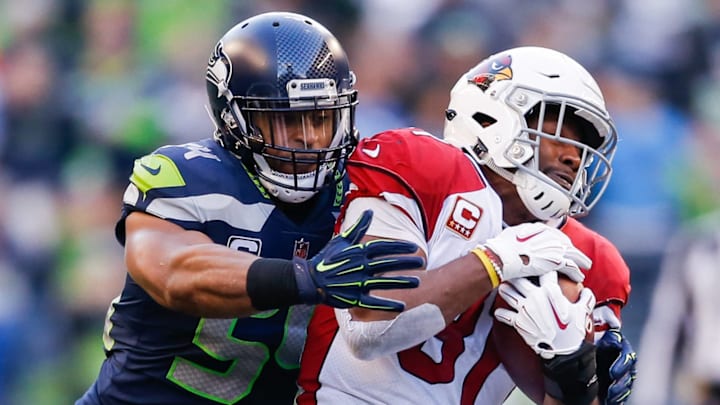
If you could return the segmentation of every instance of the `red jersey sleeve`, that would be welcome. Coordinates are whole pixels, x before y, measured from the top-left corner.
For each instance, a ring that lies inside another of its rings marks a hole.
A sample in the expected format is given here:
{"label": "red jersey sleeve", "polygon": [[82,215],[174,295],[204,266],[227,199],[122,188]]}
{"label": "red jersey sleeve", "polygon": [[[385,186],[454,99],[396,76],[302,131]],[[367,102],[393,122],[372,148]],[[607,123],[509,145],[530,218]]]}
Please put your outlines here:
{"label": "red jersey sleeve", "polygon": [[445,142],[418,128],[406,128],[395,130],[389,130],[361,140],[348,161],[347,171],[351,183],[349,193],[346,198],[346,204],[359,197],[379,197],[394,203],[404,199],[415,201],[419,208],[423,223],[417,225],[424,230],[426,237],[432,234],[435,221],[441,210],[445,200],[449,195],[486,188],[480,175],[461,175],[477,169],[461,150]]}
{"label": "red jersey sleeve", "polygon": [[584,273],[586,277],[583,284],[592,290],[596,297],[597,306],[608,305],[620,320],[620,311],[627,302],[631,290],[630,281],[630,272],[628,267],[618,250],[609,240],[585,226],[575,219],[569,218],[566,223],[561,229],[571,240],[574,245],[589,257],[593,262],[592,268]]}

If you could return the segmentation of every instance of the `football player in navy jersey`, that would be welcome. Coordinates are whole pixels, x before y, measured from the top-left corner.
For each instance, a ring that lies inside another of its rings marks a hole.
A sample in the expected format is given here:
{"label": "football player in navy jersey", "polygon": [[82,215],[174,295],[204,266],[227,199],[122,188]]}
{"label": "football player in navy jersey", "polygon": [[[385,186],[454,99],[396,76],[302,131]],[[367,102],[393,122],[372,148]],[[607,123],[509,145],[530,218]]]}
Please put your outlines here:
{"label": "football player in navy jersey", "polygon": [[228,31],[216,45],[209,60],[206,77],[211,116],[216,128],[214,137],[183,145],[165,146],[136,161],[123,200],[122,215],[115,229],[118,240],[124,245],[128,273],[123,291],[109,306],[103,338],[106,357],[96,381],[76,404],[189,404],[292,403],[295,394],[299,359],[306,337],[306,326],[314,307],[306,304],[324,303],[336,307],[356,306],[401,311],[404,303],[370,296],[369,291],[376,288],[408,288],[418,285],[414,277],[379,277],[375,273],[424,266],[423,259],[405,255],[416,250],[414,243],[390,241],[359,243],[372,218],[368,210],[352,229],[330,239],[347,183],[344,178],[344,162],[357,143],[354,116],[357,94],[353,87],[355,79],[340,43],[323,26],[305,16],[289,13],[266,13],[245,20]]}

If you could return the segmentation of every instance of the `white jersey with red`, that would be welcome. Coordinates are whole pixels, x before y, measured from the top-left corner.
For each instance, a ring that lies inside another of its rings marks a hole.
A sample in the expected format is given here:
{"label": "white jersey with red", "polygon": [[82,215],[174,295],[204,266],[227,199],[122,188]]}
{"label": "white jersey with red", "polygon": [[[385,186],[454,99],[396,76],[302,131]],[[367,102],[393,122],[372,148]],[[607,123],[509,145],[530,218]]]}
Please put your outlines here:
{"label": "white jersey with red", "polygon": [[[501,404],[515,386],[509,375],[493,340],[488,337],[493,326],[492,305],[495,298],[493,293],[480,299],[441,332],[420,345],[371,361],[360,360],[353,356],[340,334],[334,310],[322,305],[317,307],[308,329],[308,337],[301,363],[299,404],[374,403]],[[348,173],[352,184],[338,225],[348,209],[353,210],[353,201],[380,197],[404,213],[406,218],[387,219],[388,210],[376,211],[368,234],[410,240],[426,252],[428,269],[436,268],[463,255],[472,248],[499,233],[502,228],[502,205],[498,195],[488,184],[474,163],[462,152],[420,130],[414,128],[385,132],[361,141],[348,163]],[[574,244],[594,261],[593,271],[586,272],[585,286],[594,290],[598,303],[595,311],[596,331],[603,332],[608,326],[619,327],[620,311],[629,294],[629,270],[611,242],[570,218],[560,229],[570,237]],[[397,223],[410,224],[407,229],[392,228]],[[514,371],[523,367],[507,366]]]}
{"label": "white jersey with red", "polygon": [[[492,325],[491,300],[481,299],[440,333],[417,346],[370,361],[356,359],[338,332],[338,326],[333,309],[319,305],[309,326],[308,337],[302,360],[300,379],[301,392],[297,399],[299,404],[351,404],[355,403],[422,404],[499,404],[507,397],[514,385],[501,365],[495,347],[486,343]],[[418,129],[412,128],[386,132],[362,140],[347,166],[351,184],[345,207],[352,207],[353,201],[367,197],[382,198],[408,217],[401,220],[411,224],[422,238],[418,243],[427,255],[427,269],[433,269],[465,254],[473,247],[500,232],[502,228],[502,206],[498,195],[488,184],[471,159],[460,150]],[[376,212],[368,234],[373,234],[373,224],[383,221],[384,212]]]}

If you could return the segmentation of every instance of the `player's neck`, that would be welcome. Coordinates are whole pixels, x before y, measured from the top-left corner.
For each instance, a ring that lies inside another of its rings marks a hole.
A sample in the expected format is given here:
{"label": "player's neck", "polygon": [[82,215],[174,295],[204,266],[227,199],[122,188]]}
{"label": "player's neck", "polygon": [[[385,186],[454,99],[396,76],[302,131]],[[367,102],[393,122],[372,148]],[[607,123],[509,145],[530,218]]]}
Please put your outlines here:
{"label": "player's neck", "polygon": [[504,178],[485,166],[482,169],[485,176],[493,190],[498,194],[502,202],[503,220],[505,225],[512,226],[528,222],[536,222],[539,220],[531,214],[519,197],[516,186]]}
{"label": "player's neck", "polygon": [[283,212],[289,219],[298,224],[302,223],[306,219],[308,215],[313,209],[318,199],[317,194],[307,201],[299,203],[288,203],[277,200],[275,200],[277,208]]}

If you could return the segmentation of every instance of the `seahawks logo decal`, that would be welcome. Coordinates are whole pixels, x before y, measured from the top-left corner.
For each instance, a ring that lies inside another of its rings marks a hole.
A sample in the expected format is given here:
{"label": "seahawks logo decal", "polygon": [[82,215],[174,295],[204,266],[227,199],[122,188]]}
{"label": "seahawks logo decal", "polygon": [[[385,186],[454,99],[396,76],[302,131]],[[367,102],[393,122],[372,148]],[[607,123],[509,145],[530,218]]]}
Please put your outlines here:
{"label": "seahawks logo decal", "polygon": [[473,83],[479,87],[483,92],[487,90],[492,83],[496,81],[509,80],[513,78],[513,72],[511,67],[512,61],[511,55],[507,54],[505,55],[501,55],[491,59],[489,58],[481,62],[467,74],[467,78],[470,83]]}
{"label": "seahawks logo decal", "polygon": [[217,44],[209,60],[206,76],[206,80],[216,86],[218,98],[225,96],[228,91],[229,81],[232,74],[232,64],[228,56],[224,51],[222,41],[217,43]]}

